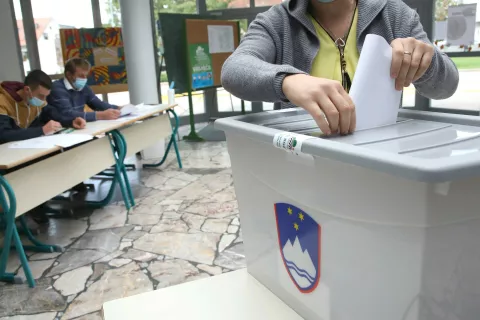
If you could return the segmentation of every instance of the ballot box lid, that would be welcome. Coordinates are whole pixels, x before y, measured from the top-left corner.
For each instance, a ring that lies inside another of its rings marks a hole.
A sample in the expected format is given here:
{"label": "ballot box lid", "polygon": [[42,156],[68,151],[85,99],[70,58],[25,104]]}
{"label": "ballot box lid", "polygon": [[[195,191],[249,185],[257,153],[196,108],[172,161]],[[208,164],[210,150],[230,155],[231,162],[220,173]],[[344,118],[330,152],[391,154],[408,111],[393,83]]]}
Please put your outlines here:
{"label": "ballot box lid", "polygon": [[[396,124],[356,132],[350,136],[318,137],[319,130],[313,119],[303,109],[286,109],[221,119],[215,122],[216,128],[232,134],[242,135],[272,145],[276,134],[287,132],[308,136],[301,146],[301,154],[330,159],[379,171],[409,179],[430,183],[451,181],[480,175],[480,117],[445,114],[401,109]],[[267,158],[259,161],[268,161]]]}

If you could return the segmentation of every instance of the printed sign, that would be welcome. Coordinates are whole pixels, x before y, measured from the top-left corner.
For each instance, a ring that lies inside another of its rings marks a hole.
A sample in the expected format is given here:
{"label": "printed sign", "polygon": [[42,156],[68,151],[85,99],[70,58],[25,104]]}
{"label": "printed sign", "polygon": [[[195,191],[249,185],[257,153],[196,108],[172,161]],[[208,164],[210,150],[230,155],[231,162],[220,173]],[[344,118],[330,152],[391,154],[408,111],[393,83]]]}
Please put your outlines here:
{"label": "printed sign", "polygon": [[189,47],[189,53],[191,70],[192,80],[192,89],[195,90],[214,86],[213,71],[210,53],[208,44],[191,44]]}
{"label": "printed sign", "polygon": [[304,211],[288,203],[275,203],[275,210],[279,247],[282,259],[286,269],[292,281],[301,293],[311,293],[317,288],[320,278],[321,254],[321,226],[309,215]]}

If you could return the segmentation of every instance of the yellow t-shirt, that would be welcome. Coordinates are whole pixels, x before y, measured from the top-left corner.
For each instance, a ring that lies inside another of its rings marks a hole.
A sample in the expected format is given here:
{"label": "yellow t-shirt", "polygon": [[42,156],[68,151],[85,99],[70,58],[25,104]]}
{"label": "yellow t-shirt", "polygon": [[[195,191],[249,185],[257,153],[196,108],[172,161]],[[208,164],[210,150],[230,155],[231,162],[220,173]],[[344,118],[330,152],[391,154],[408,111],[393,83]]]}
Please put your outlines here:
{"label": "yellow t-shirt", "polygon": [[[341,66],[339,50],[337,48],[334,42],[329,35],[316,21],[312,16],[310,16],[321,44],[320,49],[312,64],[311,76],[335,80],[341,82]],[[346,63],[346,69],[352,83],[359,58],[359,53],[357,47],[357,43],[356,39],[357,35],[357,31],[358,11],[356,10],[350,31],[347,40],[344,52]]]}

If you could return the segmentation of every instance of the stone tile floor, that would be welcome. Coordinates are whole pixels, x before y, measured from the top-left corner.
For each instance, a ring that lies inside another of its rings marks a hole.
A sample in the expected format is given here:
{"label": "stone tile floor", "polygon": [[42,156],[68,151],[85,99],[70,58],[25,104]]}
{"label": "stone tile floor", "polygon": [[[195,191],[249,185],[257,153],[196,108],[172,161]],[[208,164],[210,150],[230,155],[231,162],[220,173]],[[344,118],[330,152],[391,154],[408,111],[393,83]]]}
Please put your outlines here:
{"label": "stone tile floor", "polygon": [[[28,255],[32,272],[37,281],[37,287],[32,289],[25,285],[0,284],[0,319],[51,320],[56,319],[101,320],[100,310],[104,302],[185,282],[212,276],[244,267],[243,243],[229,160],[225,142],[189,144],[182,142],[180,146],[184,169],[179,170],[172,152],[167,164],[160,168],[140,170],[130,173],[138,205],[128,213],[122,202],[116,202],[102,209],[90,211],[84,217],[52,219],[47,229],[37,237],[43,241],[63,245],[67,250],[63,253],[37,253]],[[8,271],[23,274],[18,258],[13,253],[9,260]],[[99,191],[90,196],[95,196],[108,188],[107,183],[98,187]]]}

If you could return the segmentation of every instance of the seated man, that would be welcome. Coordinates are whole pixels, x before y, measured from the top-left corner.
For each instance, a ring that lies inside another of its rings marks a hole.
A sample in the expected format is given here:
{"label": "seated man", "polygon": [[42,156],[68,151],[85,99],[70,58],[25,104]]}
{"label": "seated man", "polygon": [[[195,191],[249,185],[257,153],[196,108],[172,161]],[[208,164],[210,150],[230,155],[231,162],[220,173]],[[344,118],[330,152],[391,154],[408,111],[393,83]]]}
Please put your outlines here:
{"label": "seated man", "polygon": [[[54,82],[50,96],[48,98],[48,103],[55,108],[64,116],[68,118],[77,117],[82,117],[88,122],[99,120],[112,120],[117,119],[120,115],[119,107],[105,102],[101,101],[87,85],[87,77],[90,71],[91,65],[87,60],[80,58],[72,58],[66,62],[64,73],[65,77]],[[87,105],[96,112],[84,112],[84,105]]]}
{"label": "seated man", "polygon": [[[0,83],[0,144],[13,141],[25,140],[54,133],[63,127],[73,127],[77,129],[81,129],[85,127],[86,123],[83,118],[69,119],[66,117],[61,117],[56,109],[46,105],[45,101],[50,92],[52,86],[52,82],[49,76],[41,70],[33,70],[26,77],[24,83],[19,82],[7,81]],[[43,204],[29,211],[29,215],[38,223],[44,223],[48,222],[45,206]]]}
{"label": "seated man", "polygon": [[49,106],[45,107],[46,103],[45,101],[50,92],[52,86],[52,82],[49,76],[41,70],[32,70],[26,77],[24,83],[7,81],[0,83],[0,144],[13,141],[25,140],[45,135],[52,134],[63,127],[73,127],[79,129],[84,128],[86,123],[83,118],[75,118],[61,117],[56,110]]}

